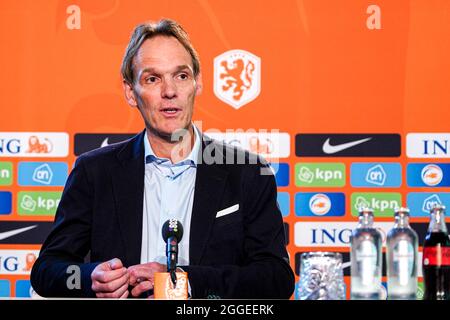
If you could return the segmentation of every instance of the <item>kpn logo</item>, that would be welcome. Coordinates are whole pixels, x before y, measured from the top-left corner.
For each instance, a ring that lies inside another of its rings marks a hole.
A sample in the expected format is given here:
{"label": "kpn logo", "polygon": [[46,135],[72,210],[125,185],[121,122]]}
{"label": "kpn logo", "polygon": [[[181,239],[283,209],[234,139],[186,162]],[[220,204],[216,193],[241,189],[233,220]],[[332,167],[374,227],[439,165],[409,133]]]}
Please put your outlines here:
{"label": "kpn logo", "polygon": [[359,207],[368,207],[374,209],[374,216],[381,217],[394,217],[394,211],[397,207],[401,207],[402,202],[401,193],[353,193],[351,196],[351,211],[353,216],[359,216]]}
{"label": "kpn logo", "polygon": [[296,163],[295,170],[296,186],[301,187],[341,187],[345,186],[346,175],[345,174],[345,165],[342,163]]}
{"label": "kpn logo", "polygon": [[0,162],[0,186],[8,186],[12,184],[12,174],[13,166],[11,162]]}
{"label": "kpn logo", "polygon": [[43,192],[27,191],[23,191],[18,193],[18,211],[19,215],[30,216],[36,216],[55,215],[57,207],[60,201],[62,192]]}

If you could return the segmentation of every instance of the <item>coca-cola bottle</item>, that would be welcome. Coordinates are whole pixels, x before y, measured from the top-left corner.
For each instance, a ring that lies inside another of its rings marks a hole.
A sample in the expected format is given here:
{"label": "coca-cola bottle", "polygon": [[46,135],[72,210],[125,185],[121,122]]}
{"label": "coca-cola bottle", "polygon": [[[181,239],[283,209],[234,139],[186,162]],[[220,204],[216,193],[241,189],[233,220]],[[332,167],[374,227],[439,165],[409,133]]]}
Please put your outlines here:
{"label": "coca-cola bottle", "polygon": [[445,206],[441,205],[435,205],[431,210],[430,222],[423,246],[423,260],[424,300],[450,300],[450,239],[445,222]]}

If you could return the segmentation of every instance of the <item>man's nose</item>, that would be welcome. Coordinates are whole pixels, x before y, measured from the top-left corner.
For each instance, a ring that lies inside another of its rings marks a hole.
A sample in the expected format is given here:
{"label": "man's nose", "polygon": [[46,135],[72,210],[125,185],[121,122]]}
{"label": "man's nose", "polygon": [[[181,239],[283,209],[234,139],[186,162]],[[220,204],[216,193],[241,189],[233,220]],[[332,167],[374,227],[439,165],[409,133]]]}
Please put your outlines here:
{"label": "man's nose", "polygon": [[162,91],[161,94],[163,98],[167,98],[170,99],[176,97],[176,92],[177,90],[176,85],[173,79],[164,79],[162,87]]}

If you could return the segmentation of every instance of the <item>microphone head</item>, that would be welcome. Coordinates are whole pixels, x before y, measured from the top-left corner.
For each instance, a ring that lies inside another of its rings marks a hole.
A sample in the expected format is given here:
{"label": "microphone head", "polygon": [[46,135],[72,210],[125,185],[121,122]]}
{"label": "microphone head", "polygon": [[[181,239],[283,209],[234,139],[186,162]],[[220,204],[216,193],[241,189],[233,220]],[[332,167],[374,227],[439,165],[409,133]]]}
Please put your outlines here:
{"label": "microphone head", "polygon": [[167,243],[169,237],[175,237],[179,243],[180,240],[181,241],[183,234],[183,227],[181,223],[181,222],[176,219],[168,219],[164,224],[162,228],[162,236],[165,242]]}

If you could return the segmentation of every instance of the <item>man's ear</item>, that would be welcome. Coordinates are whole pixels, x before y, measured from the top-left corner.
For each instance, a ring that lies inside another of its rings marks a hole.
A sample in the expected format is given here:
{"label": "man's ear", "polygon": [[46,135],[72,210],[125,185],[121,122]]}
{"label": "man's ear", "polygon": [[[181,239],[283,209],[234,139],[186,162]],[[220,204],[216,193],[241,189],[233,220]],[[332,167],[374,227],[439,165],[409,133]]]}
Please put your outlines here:
{"label": "man's ear", "polygon": [[137,107],[137,101],[134,92],[134,90],[131,84],[124,80],[123,81],[123,87],[126,100],[130,106],[135,107]]}
{"label": "man's ear", "polygon": [[200,72],[195,78],[196,83],[195,84],[196,92],[196,96],[201,94],[202,93],[203,85],[202,79],[202,75]]}

